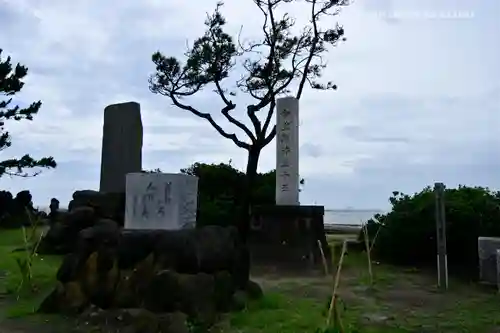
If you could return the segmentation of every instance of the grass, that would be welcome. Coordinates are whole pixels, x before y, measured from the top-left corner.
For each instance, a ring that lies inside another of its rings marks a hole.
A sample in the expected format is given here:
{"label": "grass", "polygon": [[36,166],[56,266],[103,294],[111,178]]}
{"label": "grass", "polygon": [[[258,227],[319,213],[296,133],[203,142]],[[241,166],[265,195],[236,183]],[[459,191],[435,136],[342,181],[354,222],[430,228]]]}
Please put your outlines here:
{"label": "grass", "polygon": [[[472,284],[466,284],[451,278],[448,292],[440,292],[437,287],[435,275],[413,269],[404,269],[372,262],[373,283],[368,270],[366,253],[351,252],[346,255],[339,284],[340,310],[345,333],[402,333],[406,332],[453,333],[469,332],[496,333],[500,325],[499,296],[495,290],[486,290]],[[314,333],[324,325],[332,292],[332,279],[321,276],[298,276],[268,272],[252,277],[264,287],[265,298],[250,303],[244,311],[230,314],[214,328],[212,332],[227,333]],[[33,279],[39,290],[37,294],[25,289],[17,301],[15,291],[21,277],[14,257],[24,252],[11,252],[22,245],[22,234],[20,230],[0,230],[0,293],[5,296],[0,296],[0,332],[52,333],[57,331],[50,325],[49,329],[38,328],[41,322],[46,322],[49,317],[31,316],[39,303],[54,284],[56,272],[60,263],[60,258],[51,256],[35,256],[33,263]],[[35,322],[35,324],[17,331],[9,331],[6,318],[16,317],[15,323]],[[333,241],[341,241],[339,237],[332,237]]]}
{"label": "grass", "polygon": [[[339,295],[343,305],[341,315],[345,333],[376,333],[431,332],[448,333],[471,332],[492,333],[499,332],[500,321],[499,304],[499,296],[494,289],[485,289],[473,284],[467,284],[450,278],[450,289],[446,292],[442,292],[436,287],[436,275],[414,269],[404,269],[372,262],[372,277],[369,273],[366,253],[351,252],[346,256],[342,270]],[[332,293],[331,278],[317,277],[302,277],[282,276],[269,274],[254,277],[265,288],[265,296],[263,300],[252,304],[242,313],[231,314],[220,331],[226,333],[270,333],[274,332],[289,333],[316,333],[325,321],[327,313],[326,308]],[[337,236],[334,241],[339,241]]]}
{"label": "grass", "polygon": [[4,296],[0,300],[0,318],[18,317],[33,314],[36,310],[40,302],[55,284],[55,275],[62,259],[56,256],[34,256],[32,264],[33,281],[36,286],[37,291],[33,292],[30,288],[23,288],[17,295],[17,290],[22,280],[22,276],[15,258],[21,258],[26,255],[23,246],[23,236],[21,228],[14,230],[0,230],[0,294]]}

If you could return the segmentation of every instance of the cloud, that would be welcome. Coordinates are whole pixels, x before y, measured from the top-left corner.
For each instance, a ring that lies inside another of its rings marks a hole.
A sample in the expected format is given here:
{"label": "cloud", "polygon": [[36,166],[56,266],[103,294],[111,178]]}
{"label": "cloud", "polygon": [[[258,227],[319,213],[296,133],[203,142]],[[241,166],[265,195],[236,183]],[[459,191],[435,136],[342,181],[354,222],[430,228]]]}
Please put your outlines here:
{"label": "cloud", "polygon": [[320,145],[312,143],[306,143],[301,146],[300,147],[300,152],[301,152],[303,156],[309,156],[315,158],[317,158],[321,156],[322,154],[322,149]]}
{"label": "cloud", "polygon": [[[500,188],[498,149],[500,138],[497,134],[500,127],[500,43],[495,33],[500,25],[494,14],[500,7],[496,2],[391,0],[356,1],[336,17],[323,22],[331,26],[337,19],[346,29],[347,41],[328,52],[325,79],[332,80],[340,87],[336,92],[305,91],[300,106],[300,174],[307,180],[300,201],[335,207],[385,208],[391,190],[417,191],[435,181],[442,181],[451,186],[462,183]],[[227,162],[231,159],[242,170],[247,162],[245,152],[219,136],[206,122],[172,106],[170,100],[149,92],[147,79],[154,69],[150,55],[157,50],[181,58],[187,44],[202,34],[205,15],[216,7],[216,0],[194,2],[147,0],[139,2],[130,0],[110,3],[94,0],[43,0],[36,2],[25,0],[0,0],[0,47],[16,61],[29,66],[29,73],[24,90],[14,100],[22,106],[42,99],[42,109],[33,122],[10,122],[6,125],[13,136],[13,147],[2,152],[2,158],[21,155],[29,151],[34,157],[53,155],[60,166],[33,179],[1,178],[0,187],[14,191],[31,189],[37,205],[46,205],[54,195],[66,203],[75,189],[98,188],[103,111],[108,104],[135,100],[141,104],[144,133],[143,165],[147,169],[159,168],[172,173],[195,162]],[[252,1],[226,2],[223,11],[227,15],[229,31],[236,37],[243,23],[243,39],[252,39],[261,34],[261,16]],[[189,100],[196,107],[211,112],[228,128],[244,139],[244,135],[222,120],[219,113],[221,101],[208,90]],[[275,167],[275,145],[274,141],[263,152],[259,169],[264,172]],[[306,20],[303,4],[288,4],[287,12],[297,18],[298,27]],[[245,119],[244,105],[250,99],[238,95],[233,101],[238,105],[234,115]]]}

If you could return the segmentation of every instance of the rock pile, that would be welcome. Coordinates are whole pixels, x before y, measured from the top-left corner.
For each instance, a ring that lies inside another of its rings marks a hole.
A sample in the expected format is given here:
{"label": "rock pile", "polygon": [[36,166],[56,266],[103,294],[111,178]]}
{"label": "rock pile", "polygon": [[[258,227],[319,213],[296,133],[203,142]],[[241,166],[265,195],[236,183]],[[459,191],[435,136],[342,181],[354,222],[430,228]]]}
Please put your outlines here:
{"label": "rock pile", "polygon": [[[209,226],[197,229],[168,231],[164,230],[122,230],[114,224],[101,221],[80,231],[73,253],[66,255],[57,274],[57,286],[41,305],[39,311],[45,313],[84,313],[93,308],[91,317],[109,317],[109,313],[118,318],[127,317],[126,324],[134,326],[134,332],[185,332],[181,330],[161,330],[162,325],[179,326],[178,320],[208,327],[216,321],[219,313],[243,307],[248,297],[259,297],[262,293],[258,285],[248,280],[249,260],[248,250],[240,240],[234,227]],[[135,327],[138,325],[151,326],[149,330]],[[177,318],[174,325],[171,318]],[[154,318],[143,321],[144,318]]]}
{"label": "rock pile", "polygon": [[117,229],[124,225],[125,199],[125,193],[102,193],[97,191],[87,190],[73,192],[73,197],[68,206],[68,212],[58,212],[54,221],[51,222],[51,226],[48,232],[41,242],[39,248],[39,253],[44,254],[66,254],[72,252],[77,242],[79,232],[87,228],[95,226]]}
{"label": "rock pile", "polygon": [[30,225],[32,218],[39,214],[33,207],[32,196],[28,190],[25,190],[18,193],[15,197],[8,191],[0,191],[0,228],[17,228]]}

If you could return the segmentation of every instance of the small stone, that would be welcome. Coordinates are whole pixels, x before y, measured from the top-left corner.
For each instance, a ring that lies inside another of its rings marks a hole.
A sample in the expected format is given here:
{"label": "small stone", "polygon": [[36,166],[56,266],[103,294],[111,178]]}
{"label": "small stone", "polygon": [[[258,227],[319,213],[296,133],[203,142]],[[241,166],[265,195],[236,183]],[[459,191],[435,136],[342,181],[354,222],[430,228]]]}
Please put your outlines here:
{"label": "small stone", "polygon": [[365,314],[364,317],[367,320],[373,323],[383,323],[391,319],[392,319],[392,317],[377,313],[371,313],[369,314]]}

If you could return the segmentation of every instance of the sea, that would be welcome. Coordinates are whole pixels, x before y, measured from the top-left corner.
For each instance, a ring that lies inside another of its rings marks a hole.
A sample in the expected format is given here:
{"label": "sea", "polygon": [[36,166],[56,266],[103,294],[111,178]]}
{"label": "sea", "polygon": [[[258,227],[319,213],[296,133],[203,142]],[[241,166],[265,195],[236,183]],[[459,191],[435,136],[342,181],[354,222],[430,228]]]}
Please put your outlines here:
{"label": "sea", "polygon": [[[327,224],[355,225],[361,225],[366,222],[373,217],[376,213],[385,213],[381,210],[369,209],[352,209],[325,209],[324,219],[324,223]],[[46,212],[47,213],[50,211],[48,207],[37,207],[38,209]],[[63,209],[67,209],[62,207],[61,207]]]}

